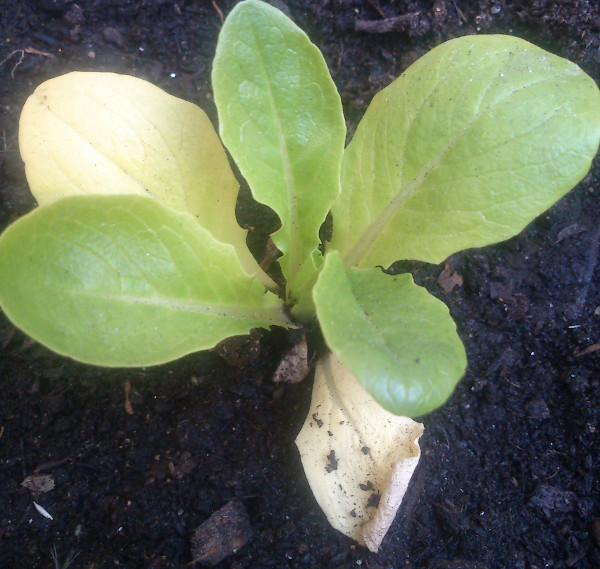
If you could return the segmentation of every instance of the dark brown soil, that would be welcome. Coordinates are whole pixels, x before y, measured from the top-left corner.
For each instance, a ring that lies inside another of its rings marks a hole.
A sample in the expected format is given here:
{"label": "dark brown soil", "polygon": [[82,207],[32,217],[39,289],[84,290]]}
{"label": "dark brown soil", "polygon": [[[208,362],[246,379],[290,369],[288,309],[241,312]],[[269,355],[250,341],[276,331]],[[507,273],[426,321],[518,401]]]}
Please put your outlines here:
{"label": "dark brown soil", "polygon": [[[77,553],[71,568],[181,568],[192,560],[193,530],[234,497],[247,509],[253,538],[219,565],[224,568],[304,568],[555,569],[600,567],[600,280],[598,265],[600,230],[600,175],[597,167],[578,187],[516,239],[493,247],[465,252],[448,259],[449,271],[460,274],[463,283],[446,294],[438,281],[444,267],[401,266],[449,304],[469,353],[469,371],[449,403],[424,418],[423,456],[408,496],[378,556],[370,554],[331,528],[311,495],[293,441],[309,408],[310,382],[280,388],[268,380],[287,341],[280,332],[261,334],[261,356],[241,371],[232,370],[215,354],[195,354],[171,365],[139,370],[104,370],[81,365],[56,356],[26,338],[2,317],[0,330],[0,568],[52,568],[54,548],[60,563]],[[32,208],[17,147],[18,114],[26,98],[41,81],[71,70],[110,70],[140,76],[179,96],[196,102],[215,117],[208,78],[221,18],[234,4],[229,0],[27,0],[0,0],[0,228]],[[351,131],[373,95],[428,49],[449,38],[472,33],[512,33],[579,63],[597,81],[600,77],[600,10],[595,0],[290,0],[283,5],[323,51],[342,95]],[[37,493],[20,485],[27,475],[51,475],[55,489]],[[257,223],[253,207],[241,211],[247,222]],[[49,521],[34,508],[34,500],[54,517]],[[133,415],[126,410],[127,381]]]}

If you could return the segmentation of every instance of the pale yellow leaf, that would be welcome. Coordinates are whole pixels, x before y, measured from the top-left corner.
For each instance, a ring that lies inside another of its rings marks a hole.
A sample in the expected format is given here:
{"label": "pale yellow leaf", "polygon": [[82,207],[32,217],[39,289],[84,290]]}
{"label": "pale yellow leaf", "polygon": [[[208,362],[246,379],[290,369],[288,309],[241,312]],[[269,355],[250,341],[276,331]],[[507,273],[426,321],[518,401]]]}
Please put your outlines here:
{"label": "pale yellow leaf", "polygon": [[221,143],[209,118],[198,106],[173,96],[144,80],[130,76],[111,73],[73,72],[49,80],[37,87],[24,106],[20,119],[19,142],[31,191],[40,205],[51,203],[62,197],[77,194],[134,194],[151,196],[172,209],[189,212],[220,241],[234,245],[246,271],[259,277],[269,287],[272,283],[260,268],[246,246],[246,232],[238,225],[235,215],[235,206],[239,188]]}
{"label": "pale yellow leaf", "polygon": [[423,425],[409,418],[393,415],[380,406],[334,354],[328,354],[317,363],[311,407],[306,421],[296,440],[301,456],[305,472],[316,499],[334,528],[376,552],[394,518],[420,456],[418,441],[423,432]]}

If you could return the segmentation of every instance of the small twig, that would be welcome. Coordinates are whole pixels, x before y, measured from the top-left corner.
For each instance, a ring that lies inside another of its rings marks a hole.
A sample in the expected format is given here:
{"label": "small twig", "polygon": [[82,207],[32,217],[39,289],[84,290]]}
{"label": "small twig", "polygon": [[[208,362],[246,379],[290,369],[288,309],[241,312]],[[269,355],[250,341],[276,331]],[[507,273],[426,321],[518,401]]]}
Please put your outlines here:
{"label": "small twig", "polygon": [[37,55],[54,59],[55,57],[54,55],[48,52],[38,50],[34,48],[30,47],[26,47],[23,51],[28,54]]}
{"label": "small twig", "polygon": [[467,21],[467,19],[464,14],[458,6],[454,0],[453,2],[454,6],[460,18],[466,23]]}
{"label": "small twig", "polygon": [[600,223],[598,223],[594,233],[591,237],[591,245],[589,249],[587,262],[582,275],[581,276],[581,280],[584,285],[577,298],[577,304],[578,308],[582,308],[587,300],[589,290],[595,269],[598,263],[599,252],[600,245],[599,241],[600,237]]}
{"label": "small twig", "polygon": [[71,460],[70,456],[62,459],[55,461],[44,463],[36,467],[34,471],[36,474],[62,465]]}
{"label": "small twig", "polygon": [[376,10],[379,15],[384,19],[388,18],[387,17],[385,13],[376,1],[377,0],[367,0],[374,10]]}
{"label": "small twig", "polygon": [[223,25],[224,21],[224,17],[222,12],[215,0],[211,0],[212,4],[214,8],[217,12],[221,21],[221,25]]}
{"label": "small twig", "polygon": [[593,353],[599,350],[600,350],[600,344],[596,343],[590,345],[582,350],[576,349],[574,353],[575,358],[576,357],[581,357],[588,354]]}
{"label": "small twig", "polygon": [[409,22],[411,19],[419,16],[419,12],[411,12],[396,17],[388,18],[381,20],[357,20],[355,23],[355,31],[360,31],[377,34],[390,32],[404,27],[405,23]]}
{"label": "small twig", "polygon": [[16,62],[11,71],[11,76],[14,80],[14,74],[16,70],[22,63],[26,54],[36,55],[51,58],[53,59],[55,56],[48,52],[41,51],[31,47],[25,47],[27,48],[14,50],[7,55],[0,63],[0,66],[7,62],[15,56],[18,55],[18,58]]}
{"label": "small twig", "polygon": [[131,384],[129,380],[126,380],[124,387],[125,399],[125,408],[126,412],[130,415],[134,415],[135,414],[129,396],[131,388]]}
{"label": "small twig", "polygon": [[339,55],[337,59],[337,66],[336,71],[340,72],[339,71],[341,67],[342,61],[344,54],[344,44],[343,37],[340,41],[340,48]]}
{"label": "small twig", "polygon": [[18,59],[11,71],[11,76],[14,80],[14,73],[18,67],[22,63],[25,54],[25,50],[19,49],[20,50],[15,50],[9,53],[7,57],[0,62],[0,66],[2,66],[16,55],[18,54]]}

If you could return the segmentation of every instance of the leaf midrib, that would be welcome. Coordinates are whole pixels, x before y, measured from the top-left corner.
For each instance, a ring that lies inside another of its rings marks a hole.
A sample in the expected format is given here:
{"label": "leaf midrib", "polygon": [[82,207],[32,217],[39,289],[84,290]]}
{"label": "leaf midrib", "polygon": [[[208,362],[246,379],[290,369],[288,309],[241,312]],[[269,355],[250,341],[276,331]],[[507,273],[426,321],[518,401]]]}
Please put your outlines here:
{"label": "leaf midrib", "polygon": [[[288,282],[287,290],[288,294],[293,288],[294,277],[299,272],[299,264],[297,252],[297,246],[300,242],[298,234],[297,211],[295,205],[296,186],[293,174],[289,152],[278,108],[276,104],[272,88],[271,79],[267,71],[262,49],[261,48],[264,42],[259,41],[255,27],[252,21],[251,28],[258,55],[258,59],[265,85],[267,94],[275,122],[279,146],[281,150],[283,170],[287,191],[288,213],[288,225],[287,229],[289,236],[289,246],[288,251],[283,255],[287,255],[289,259],[289,274],[285,275]],[[284,229],[284,223],[281,228]]]}
{"label": "leaf midrib", "polygon": [[80,297],[97,300],[120,303],[127,305],[142,305],[156,307],[177,312],[188,312],[226,318],[263,320],[269,322],[281,324],[285,323],[285,318],[278,307],[263,307],[259,306],[253,307],[246,307],[234,304],[214,302],[209,303],[196,300],[186,300],[165,296],[147,296],[109,292],[105,291],[76,289],[76,288],[45,284],[45,288],[67,297]]}

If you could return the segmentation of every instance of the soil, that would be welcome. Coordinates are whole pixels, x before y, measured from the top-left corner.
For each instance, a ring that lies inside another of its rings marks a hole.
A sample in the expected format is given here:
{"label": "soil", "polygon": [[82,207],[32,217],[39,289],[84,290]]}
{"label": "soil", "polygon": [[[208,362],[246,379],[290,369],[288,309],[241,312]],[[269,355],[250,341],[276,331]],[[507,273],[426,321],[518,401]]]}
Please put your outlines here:
{"label": "soil", "polygon": [[[579,186],[513,240],[491,247],[456,254],[440,267],[401,262],[394,270],[407,270],[449,305],[469,355],[469,369],[449,403],[424,418],[423,456],[404,503],[378,555],[367,552],[330,527],[310,492],[293,442],[309,408],[311,381],[282,386],[269,380],[289,339],[279,331],[258,334],[259,357],[240,370],[230,367],[215,353],[194,354],[172,364],[148,369],[108,370],[85,366],[52,354],[0,317],[0,568],[59,568],[77,554],[70,568],[180,568],[193,561],[194,529],[229,502],[247,514],[249,540],[219,563],[218,568],[336,568],[523,569],[600,567],[600,272],[598,266],[600,227],[600,173],[597,165]],[[105,70],[132,74],[149,80],[177,96],[196,102],[215,119],[209,76],[218,30],[233,1],[171,0],[0,0],[0,224],[1,228],[35,206],[27,187],[17,141],[18,116],[26,98],[42,80],[73,70]],[[422,54],[446,39],[472,33],[511,33],[579,63],[594,79],[600,80],[600,7],[594,0],[291,0],[278,2],[322,49],[343,99],[351,132],[374,94]],[[274,221],[246,201],[239,214],[245,223],[264,227]],[[28,475],[38,484],[52,480],[55,488],[28,489],[21,484]],[[54,518],[50,520],[35,509],[34,500]]]}

